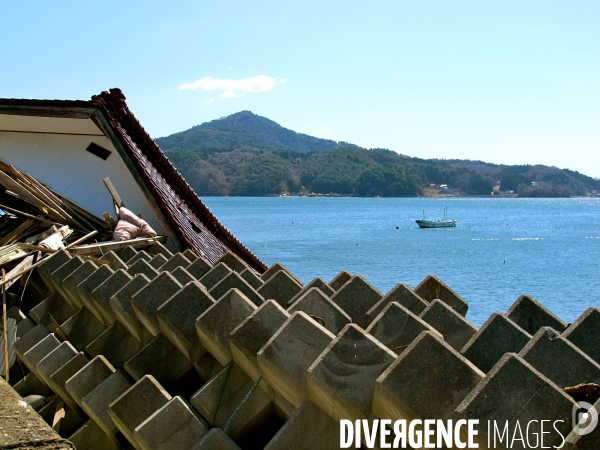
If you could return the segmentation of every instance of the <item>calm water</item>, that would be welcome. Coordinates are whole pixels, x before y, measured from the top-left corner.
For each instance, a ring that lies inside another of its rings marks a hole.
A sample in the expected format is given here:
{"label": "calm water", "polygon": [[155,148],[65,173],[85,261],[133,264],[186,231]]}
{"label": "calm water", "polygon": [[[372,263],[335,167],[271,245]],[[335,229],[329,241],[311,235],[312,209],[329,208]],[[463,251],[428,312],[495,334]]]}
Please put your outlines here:
{"label": "calm water", "polygon": [[[427,274],[435,274],[470,303],[468,318],[479,326],[495,311],[505,312],[520,294],[530,294],[567,322],[572,322],[589,306],[600,306],[600,199],[452,199],[316,198],[286,197],[262,198],[211,197],[202,199],[228,229],[268,265],[280,261],[305,283],[317,276],[329,281],[342,270],[361,275],[385,294],[400,281],[414,288]],[[415,222],[425,212],[427,219],[436,220],[442,217],[446,205],[449,218],[457,219],[457,227],[450,229],[419,229]]]}

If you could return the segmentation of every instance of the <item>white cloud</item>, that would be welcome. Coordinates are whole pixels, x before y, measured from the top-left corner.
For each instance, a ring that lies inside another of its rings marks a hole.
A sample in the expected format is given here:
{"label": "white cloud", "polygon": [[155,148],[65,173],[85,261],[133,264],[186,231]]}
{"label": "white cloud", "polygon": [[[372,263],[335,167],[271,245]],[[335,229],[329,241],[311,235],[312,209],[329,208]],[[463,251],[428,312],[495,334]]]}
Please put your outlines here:
{"label": "white cloud", "polygon": [[228,98],[238,97],[244,93],[266,92],[272,90],[276,85],[286,83],[286,78],[272,77],[264,75],[257,75],[257,76],[235,80],[236,79],[220,79],[209,77],[205,77],[194,82],[190,83],[185,83],[178,86],[178,90],[195,90],[199,89],[209,91],[223,91],[219,97]]}
{"label": "white cloud", "polygon": [[223,98],[232,98],[240,96],[233,90],[229,89],[220,94],[219,96]]}
{"label": "white cloud", "polygon": [[204,103],[209,104],[214,102],[214,98],[210,98],[210,99],[204,101]]}
{"label": "white cloud", "polygon": [[230,66],[226,69],[229,71],[233,69],[233,68],[234,67]]}

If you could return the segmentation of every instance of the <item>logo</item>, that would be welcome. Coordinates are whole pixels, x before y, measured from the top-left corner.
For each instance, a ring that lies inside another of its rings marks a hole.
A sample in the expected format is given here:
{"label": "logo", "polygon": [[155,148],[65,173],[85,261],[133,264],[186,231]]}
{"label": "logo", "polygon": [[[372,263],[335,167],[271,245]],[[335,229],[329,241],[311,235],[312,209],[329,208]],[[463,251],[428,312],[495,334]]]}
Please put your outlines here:
{"label": "logo", "polygon": [[592,432],[597,427],[599,419],[597,410],[590,404],[581,400],[575,404],[572,410],[573,432],[580,436],[586,435]]}

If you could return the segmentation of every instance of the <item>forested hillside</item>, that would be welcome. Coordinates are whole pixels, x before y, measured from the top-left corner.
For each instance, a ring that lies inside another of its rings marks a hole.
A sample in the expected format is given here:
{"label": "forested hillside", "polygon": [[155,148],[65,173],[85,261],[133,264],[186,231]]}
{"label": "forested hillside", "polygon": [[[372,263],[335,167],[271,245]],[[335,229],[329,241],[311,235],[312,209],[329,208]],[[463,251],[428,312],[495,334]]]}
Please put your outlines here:
{"label": "forested hillside", "polygon": [[[321,139],[287,130],[269,119],[244,111],[225,118],[206,123],[156,141],[199,196],[253,196],[291,194],[310,194],[368,196],[409,196],[442,194],[469,195],[484,195],[514,193],[521,196],[560,197],[576,195],[592,195],[593,191],[600,191],[600,181],[573,171],[540,165],[512,166],[491,164],[479,161],[451,160],[428,160],[408,157],[386,149],[365,149],[345,143]],[[440,184],[448,187],[440,190]]]}

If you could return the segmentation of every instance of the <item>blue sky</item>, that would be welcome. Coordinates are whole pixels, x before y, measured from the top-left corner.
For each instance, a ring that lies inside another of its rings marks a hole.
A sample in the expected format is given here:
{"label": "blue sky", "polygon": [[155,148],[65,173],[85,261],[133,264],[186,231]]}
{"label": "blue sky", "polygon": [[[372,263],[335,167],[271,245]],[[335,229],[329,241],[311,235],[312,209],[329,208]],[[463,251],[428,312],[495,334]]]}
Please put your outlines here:
{"label": "blue sky", "polygon": [[369,148],[380,147],[423,158],[463,158],[510,164],[548,164],[600,177],[600,1],[457,0],[337,1],[227,1],[195,2],[89,1],[0,1],[0,97],[86,99],[110,87],[120,87],[127,97],[129,106],[153,137],[163,136],[246,109],[266,117],[290,129],[325,138],[350,142]]}

